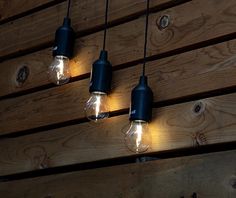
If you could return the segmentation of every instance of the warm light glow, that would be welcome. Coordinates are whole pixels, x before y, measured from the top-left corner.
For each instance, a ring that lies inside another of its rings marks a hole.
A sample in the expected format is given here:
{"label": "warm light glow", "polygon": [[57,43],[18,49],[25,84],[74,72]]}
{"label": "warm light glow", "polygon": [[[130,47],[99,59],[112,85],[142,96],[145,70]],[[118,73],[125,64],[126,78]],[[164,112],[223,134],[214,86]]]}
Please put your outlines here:
{"label": "warm light glow", "polygon": [[74,57],[74,58],[70,60],[70,69],[71,77],[75,77],[89,72],[91,70],[88,70],[88,63],[86,63],[83,61],[81,61],[78,57]]}
{"label": "warm light glow", "polygon": [[137,134],[136,143],[136,147],[139,148],[140,143],[141,143],[143,131],[142,130],[142,125],[138,124],[137,127]]}
{"label": "warm light glow", "polygon": [[97,119],[100,111],[101,101],[101,97],[103,96],[99,95],[96,95],[96,99],[95,106],[96,106],[95,108],[96,114],[95,112],[96,117]]}
{"label": "warm light glow", "polygon": [[120,109],[121,106],[123,106],[124,100],[119,96],[121,96],[119,90],[115,89],[113,89],[112,93],[108,95],[109,99],[110,111],[115,111],[119,109]]}
{"label": "warm light glow", "polygon": [[52,63],[49,67],[49,69],[48,73],[50,81],[57,85],[61,85],[67,83],[69,81],[70,77],[69,59],[67,57],[63,56],[55,56],[53,61]]}
{"label": "warm light glow", "polygon": [[107,95],[106,93],[98,92],[92,92],[90,97],[86,104],[85,111],[87,118],[91,120],[96,122],[103,119],[108,118],[109,114],[109,109]]}
{"label": "warm light glow", "polygon": [[[149,130],[151,134],[152,140],[152,150],[158,151],[163,150],[167,150],[176,148],[176,138],[180,139],[179,140],[187,138],[189,139],[189,146],[192,143],[191,138],[191,133],[190,135],[187,127],[185,132],[182,127],[178,127],[180,123],[176,123],[176,119],[170,119],[166,120],[169,122],[164,121],[163,118],[164,117],[166,112],[159,111],[157,116],[155,116],[155,117],[149,125]],[[186,146],[186,142],[184,141],[178,141],[178,146]],[[178,131],[174,136],[171,132],[172,130]],[[157,115],[156,112],[155,115]]]}
{"label": "warm light glow", "polygon": [[138,120],[134,121],[132,121],[129,129],[126,133],[125,140],[127,147],[132,151],[137,153],[141,153],[147,151],[150,146],[151,142],[151,137],[148,128],[148,123],[144,121]]}
{"label": "warm light glow", "polygon": [[64,72],[64,61],[63,60],[59,60],[58,68],[57,77],[58,80],[62,78],[63,78],[64,74],[63,70]]}

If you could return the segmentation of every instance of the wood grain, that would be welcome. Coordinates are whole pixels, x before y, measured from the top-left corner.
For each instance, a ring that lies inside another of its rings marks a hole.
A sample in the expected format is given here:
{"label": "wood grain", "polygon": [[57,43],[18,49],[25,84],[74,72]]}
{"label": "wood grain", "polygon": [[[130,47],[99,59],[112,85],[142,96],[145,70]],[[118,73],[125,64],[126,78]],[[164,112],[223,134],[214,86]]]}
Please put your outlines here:
{"label": "wood grain", "polygon": [[198,197],[211,198],[235,198],[236,194],[235,183],[236,181],[235,168],[236,160],[236,150],[231,151],[177,158],[173,159],[157,160],[150,162],[124,165],[70,173],[10,182],[0,184],[0,195],[5,198],[17,198],[21,197],[28,198],[47,198],[51,197],[64,198],[72,197],[89,198],[145,198],[154,198],[158,197],[162,198],[193,197],[194,192]]}
{"label": "wood grain", "polygon": [[[133,155],[133,153],[128,150],[124,144],[124,135],[129,126],[128,119],[128,114],[111,118],[99,124],[86,123],[65,127],[44,132],[15,138],[4,139],[0,141],[0,175],[4,175],[21,172],[73,164]],[[236,141],[236,93],[224,96],[216,97],[165,107],[158,109],[154,109],[152,123],[149,125],[152,139],[152,144],[149,152],[157,152],[176,149],[195,147],[198,146]],[[195,112],[196,106],[199,111]]]}
{"label": "wood grain", "polygon": [[11,18],[15,16],[26,12],[30,10],[34,9],[38,7],[49,3],[59,1],[57,0],[36,0],[32,1],[28,0],[20,0],[22,1],[16,0],[1,0],[0,3],[0,22],[7,19]]}
{"label": "wood grain", "polygon": [[[197,1],[186,3],[182,5],[150,15],[150,26],[148,48],[148,55],[150,56],[171,51],[221,36],[231,32],[235,32],[236,28],[234,21],[236,18],[231,10],[235,2],[234,1],[220,2],[216,6],[213,0],[206,1],[209,8],[210,6],[210,12],[205,7],[206,2],[202,3],[202,1],[198,0]],[[4,74],[0,80],[1,87],[0,96],[1,96],[49,84],[47,77],[47,70],[48,66],[52,60],[50,49],[46,49],[28,55],[4,62],[0,64]],[[109,53],[109,58],[115,68],[118,65],[123,64],[141,59],[143,55],[144,22],[145,18],[138,19],[112,28],[108,32],[108,40],[107,46]],[[74,77],[89,73],[93,62],[98,58],[102,43],[103,31],[77,39],[75,56],[71,64],[72,76]],[[29,66],[30,74],[28,79],[24,84],[19,86],[15,81],[17,71],[24,65]],[[169,15],[171,19],[170,26],[160,31],[157,24],[162,15]],[[188,15],[191,9],[191,15]],[[231,20],[230,16],[234,17]],[[214,6],[210,5],[214,3]],[[16,42],[10,42],[13,44]]]}
{"label": "wood grain", "polygon": [[[31,48],[34,48],[44,44],[52,42],[54,39],[54,35],[57,28],[62,25],[63,19],[65,15],[67,6],[67,2],[64,2],[52,7],[50,7],[41,11],[19,19],[15,21],[10,22],[0,26],[0,41],[1,45],[0,50],[0,57],[17,52]],[[84,32],[95,28],[104,25],[105,1],[92,0],[82,1],[76,0],[72,2],[71,15],[73,26],[76,32]],[[109,22],[120,20],[127,17],[134,15],[138,13],[142,13],[145,9],[145,1],[141,0],[114,0],[110,2],[109,13]],[[175,0],[153,0],[150,7],[158,7],[164,4],[169,3],[173,3]]]}
{"label": "wood grain", "polygon": [[[149,84],[154,93],[154,101],[157,102],[179,98],[209,91],[231,87],[236,85],[236,71],[235,40],[193,51],[148,63],[147,70],[147,74],[149,77]],[[88,100],[89,96],[88,88],[89,84],[89,79],[84,79],[59,87],[49,89],[19,97],[0,101],[0,135],[23,130],[62,122],[77,119],[84,117],[84,103]],[[139,76],[141,73],[141,64],[136,66],[116,71],[113,74],[112,92],[110,95],[110,101],[111,111],[128,108],[130,102],[130,98],[129,94],[132,89],[138,82]]]}

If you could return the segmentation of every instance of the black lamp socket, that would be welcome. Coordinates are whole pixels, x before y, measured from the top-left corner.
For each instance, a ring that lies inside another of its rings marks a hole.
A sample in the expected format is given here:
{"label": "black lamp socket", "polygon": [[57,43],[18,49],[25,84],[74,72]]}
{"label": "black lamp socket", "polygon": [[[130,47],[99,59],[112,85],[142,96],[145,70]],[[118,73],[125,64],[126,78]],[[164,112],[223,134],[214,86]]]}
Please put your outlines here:
{"label": "black lamp socket", "polygon": [[92,68],[90,79],[90,87],[89,89],[90,93],[93,92],[97,92],[108,93],[111,89],[112,71],[112,66],[111,64],[108,60],[108,55],[107,51],[103,50],[100,52],[100,56],[99,59],[94,62]]}
{"label": "black lamp socket", "polygon": [[57,56],[59,55],[64,56],[70,58],[73,56],[73,52],[75,39],[75,35],[74,31],[71,26],[71,22],[70,18],[66,17],[64,19],[63,25],[57,29],[55,36],[55,40],[53,50],[53,56]]}
{"label": "black lamp socket", "polygon": [[151,121],[152,115],[153,94],[153,93],[151,89],[148,85],[147,78],[146,76],[141,76],[139,82],[139,84],[132,90],[131,97],[130,117],[131,122],[132,121],[136,120],[140,120],[148,122]]}

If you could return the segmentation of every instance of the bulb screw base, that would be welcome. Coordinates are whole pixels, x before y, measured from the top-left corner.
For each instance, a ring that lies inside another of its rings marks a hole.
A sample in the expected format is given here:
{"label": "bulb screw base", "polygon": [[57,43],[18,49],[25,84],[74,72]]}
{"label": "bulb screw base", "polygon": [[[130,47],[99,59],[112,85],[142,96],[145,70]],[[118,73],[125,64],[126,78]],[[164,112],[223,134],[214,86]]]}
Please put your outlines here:
{"label": "bulb screw base", "polygon": [[147,76],[141,76],[139,82],[139,84],[132,90],[131,97],[130,119],[130,121],[139,120],[145,121],[147,122],[151,121],[152,115],[152,109],[153,97],[153,93],[151,89],[148,85],[148,83]]}
{"label": "bulb screw base", "polygon": [[70,58],[73,56],[74,43],[75,39],[75,35],[74,31],[71,26],[71,19],[67,17],[65,17],[63,23],[63,25],[57,29],[55,36],[55,40],[53,48],[53,56],[55,56],[59,55],[64,56]]}
{"label": "bulb screw base", "polygon": [[108,60],[108,55],[107,51],[103,50],[100,52],[100,56],[99,59],[94,62],[92,68],[90,82],[90,87],[89,89],[90,93],[93,92],[99,92],[108,93],[111,89],[112,71],[112,66],[110,62]]}

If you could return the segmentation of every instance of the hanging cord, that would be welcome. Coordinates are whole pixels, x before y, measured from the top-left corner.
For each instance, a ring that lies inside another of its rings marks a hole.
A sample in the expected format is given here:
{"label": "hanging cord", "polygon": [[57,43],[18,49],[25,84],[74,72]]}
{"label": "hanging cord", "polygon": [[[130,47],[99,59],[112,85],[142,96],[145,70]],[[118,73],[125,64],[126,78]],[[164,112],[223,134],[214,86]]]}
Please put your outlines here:
{"label": "hanging cord", "polygon": [[106,38],[108,23],[108,8],[109,0],[106,0],[106,4],[105,19],[105,24],[103,25],[105,25],[104,29],[104,33],[103,46],[103,50],[105,50],[106,44]]}
{"label": "hanging cord", "polygon": [[145,37],[144,46],[144,50],[143,65],[143,74],[141,75],[145,76],[146,59],[147,42],[148,30],[149,14],[149,0],[145,0],[147,1],[146,16],[145,31]]}
{"label": "hanging cord", "polygon": [[69,18],[70,14],[71,0],[68,0],[67,10],[67,14],[66,17]]}

